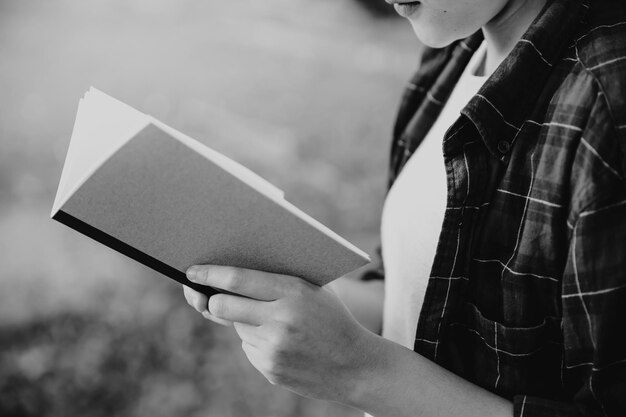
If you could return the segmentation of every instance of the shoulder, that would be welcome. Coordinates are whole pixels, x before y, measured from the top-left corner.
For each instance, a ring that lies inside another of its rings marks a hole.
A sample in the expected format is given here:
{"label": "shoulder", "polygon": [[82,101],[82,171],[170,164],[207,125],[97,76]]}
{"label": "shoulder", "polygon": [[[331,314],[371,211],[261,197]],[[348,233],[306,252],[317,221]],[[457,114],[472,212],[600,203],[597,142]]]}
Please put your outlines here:
{"label": "shoulder", "polygon": [[[626,142],[626,90],[626,3],[622,0],[596,0],[591,2],[586,20],[581,25],[572,45],[574,57],[581,69],[579,76],[587,78],[589,82],[589,87],[595,94],[599,94],[602,101],[610,115],[614,128],[618,130],[616,134],[622,142]],[[626,152],[626,143],[622,143],[623,148]]]}
{"label": "shoulder", "polygon": [[550,104],[545,115],[548,126],[543,129],[546,134],[559,138],[561,146],[566,150],[569,169],[569,193],[571,197],[571,215],[578,214],[586,207],[623,197],[626,186],[626,3],[622,1],[598,0],[592,2],[585,20],[580,25],[575,36],[571,39],[568,51],[559,65],[555,66],[552,79],[553,83],[548,89],[551,96]]}

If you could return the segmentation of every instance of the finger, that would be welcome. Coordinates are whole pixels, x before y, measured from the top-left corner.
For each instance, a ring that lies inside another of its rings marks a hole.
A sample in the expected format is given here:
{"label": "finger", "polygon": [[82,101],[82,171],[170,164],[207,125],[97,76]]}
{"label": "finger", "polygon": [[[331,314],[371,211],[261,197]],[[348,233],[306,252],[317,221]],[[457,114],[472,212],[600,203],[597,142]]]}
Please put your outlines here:
{"label": "finger", "polygon": [[184,285],[183,286],[184,295],[189,305],[193,307],[197,311],[202,314],[203,317],[220,325],[228,327],[232,326],[232,322],[222,319],[216,317],[210,314],[208,310],[208,297],[204,294],[198,292]]}
{"label": "finger", "polygon": [[261,339],[259,332],[259,327],[252,325],[238,322],[234,322],[233,326],[236,332],[242,341],[252,346],[256,347],[260,346]]}
{"label": "finger", "polygon": [[227,327],[231,327],[233,326],[233,322],[219,318],[214,316],[207,310],[206,310],[201,313],[204,318],[213,322],[220,325]]}
{"label": "finger", "polygon": [[216,294],[209,299],[208,306],[208,310],[210,314],[218,318],[234,322],[239,322],[254,325],[261,325],[266,314],[263,306],[265,302],[228,294]]}
{"label": "finger", "polygon": [[208,306],[208,297],[205,295],[190,288],[190,287],[183,285],[183,289],[185,298],[188,304],[200,313],[207,310]]}
{"label": "finger", "polygon": [[300,278],[248,269],[213,265],[197,265],[190,267],[187,271],[187,278],[191,281],[196,283],[221,289],[229,292],[264,301],[272,301],[280,298],[288,294],[297,286],[305,282]]}

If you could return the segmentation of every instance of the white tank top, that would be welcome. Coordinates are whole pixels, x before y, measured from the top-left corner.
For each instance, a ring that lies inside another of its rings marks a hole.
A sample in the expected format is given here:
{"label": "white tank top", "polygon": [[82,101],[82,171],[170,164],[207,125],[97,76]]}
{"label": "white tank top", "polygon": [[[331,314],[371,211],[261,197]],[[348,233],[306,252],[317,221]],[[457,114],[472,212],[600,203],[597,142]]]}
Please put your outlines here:
{"label": "white tank top", "polygon": [[442,112],[422,143],[411,157],[388,193],[383,210],[381,226],[381,235],[385,273],[385,296],[383,322],[383,336],[412,350],[414,345],[415,332],[435,254],[446,208],[447,184],[442,147],[443,138],[447,130],[458,118],[462,109],[486,81],[487,77],[475,75],[485,58],[486,46],[484,41],[479,50],[475,53],[452,93]]}

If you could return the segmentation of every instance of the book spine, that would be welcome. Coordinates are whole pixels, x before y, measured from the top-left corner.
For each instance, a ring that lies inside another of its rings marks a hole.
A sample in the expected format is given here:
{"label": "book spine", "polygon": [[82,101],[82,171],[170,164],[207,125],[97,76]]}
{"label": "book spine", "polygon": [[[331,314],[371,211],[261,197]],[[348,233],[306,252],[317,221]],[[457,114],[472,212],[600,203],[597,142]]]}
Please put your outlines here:
{"label": "book spine", "polygon": [[94,227],[59,209],[51,218],[98,242],[118,252],[123,254],[136,261],[174,280],[208,296],[218,293],[218,291],[210,287],[199,285],[188,280],[184,272],[182,272],[151,256]]}

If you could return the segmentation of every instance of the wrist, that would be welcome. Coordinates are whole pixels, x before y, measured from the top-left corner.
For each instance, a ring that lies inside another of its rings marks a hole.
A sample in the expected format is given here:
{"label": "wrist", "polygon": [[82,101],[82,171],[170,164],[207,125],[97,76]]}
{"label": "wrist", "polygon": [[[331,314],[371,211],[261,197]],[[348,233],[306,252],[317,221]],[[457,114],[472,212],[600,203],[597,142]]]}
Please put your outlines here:
{"label": "wrist", "polygon": [[387,348],[386,340],[379,336],[363,328],[364,333],[360,343],[361,353],[359,362],[354,368],[354,372],[350,379],[349,384],[350,389],[347,392],[346,397],[340,402],[357,409],[367,412],[371,409],[371,405],[382,395],[385,387],[385,380],[389,381],[389,377],[390,361],[386,352]]}

